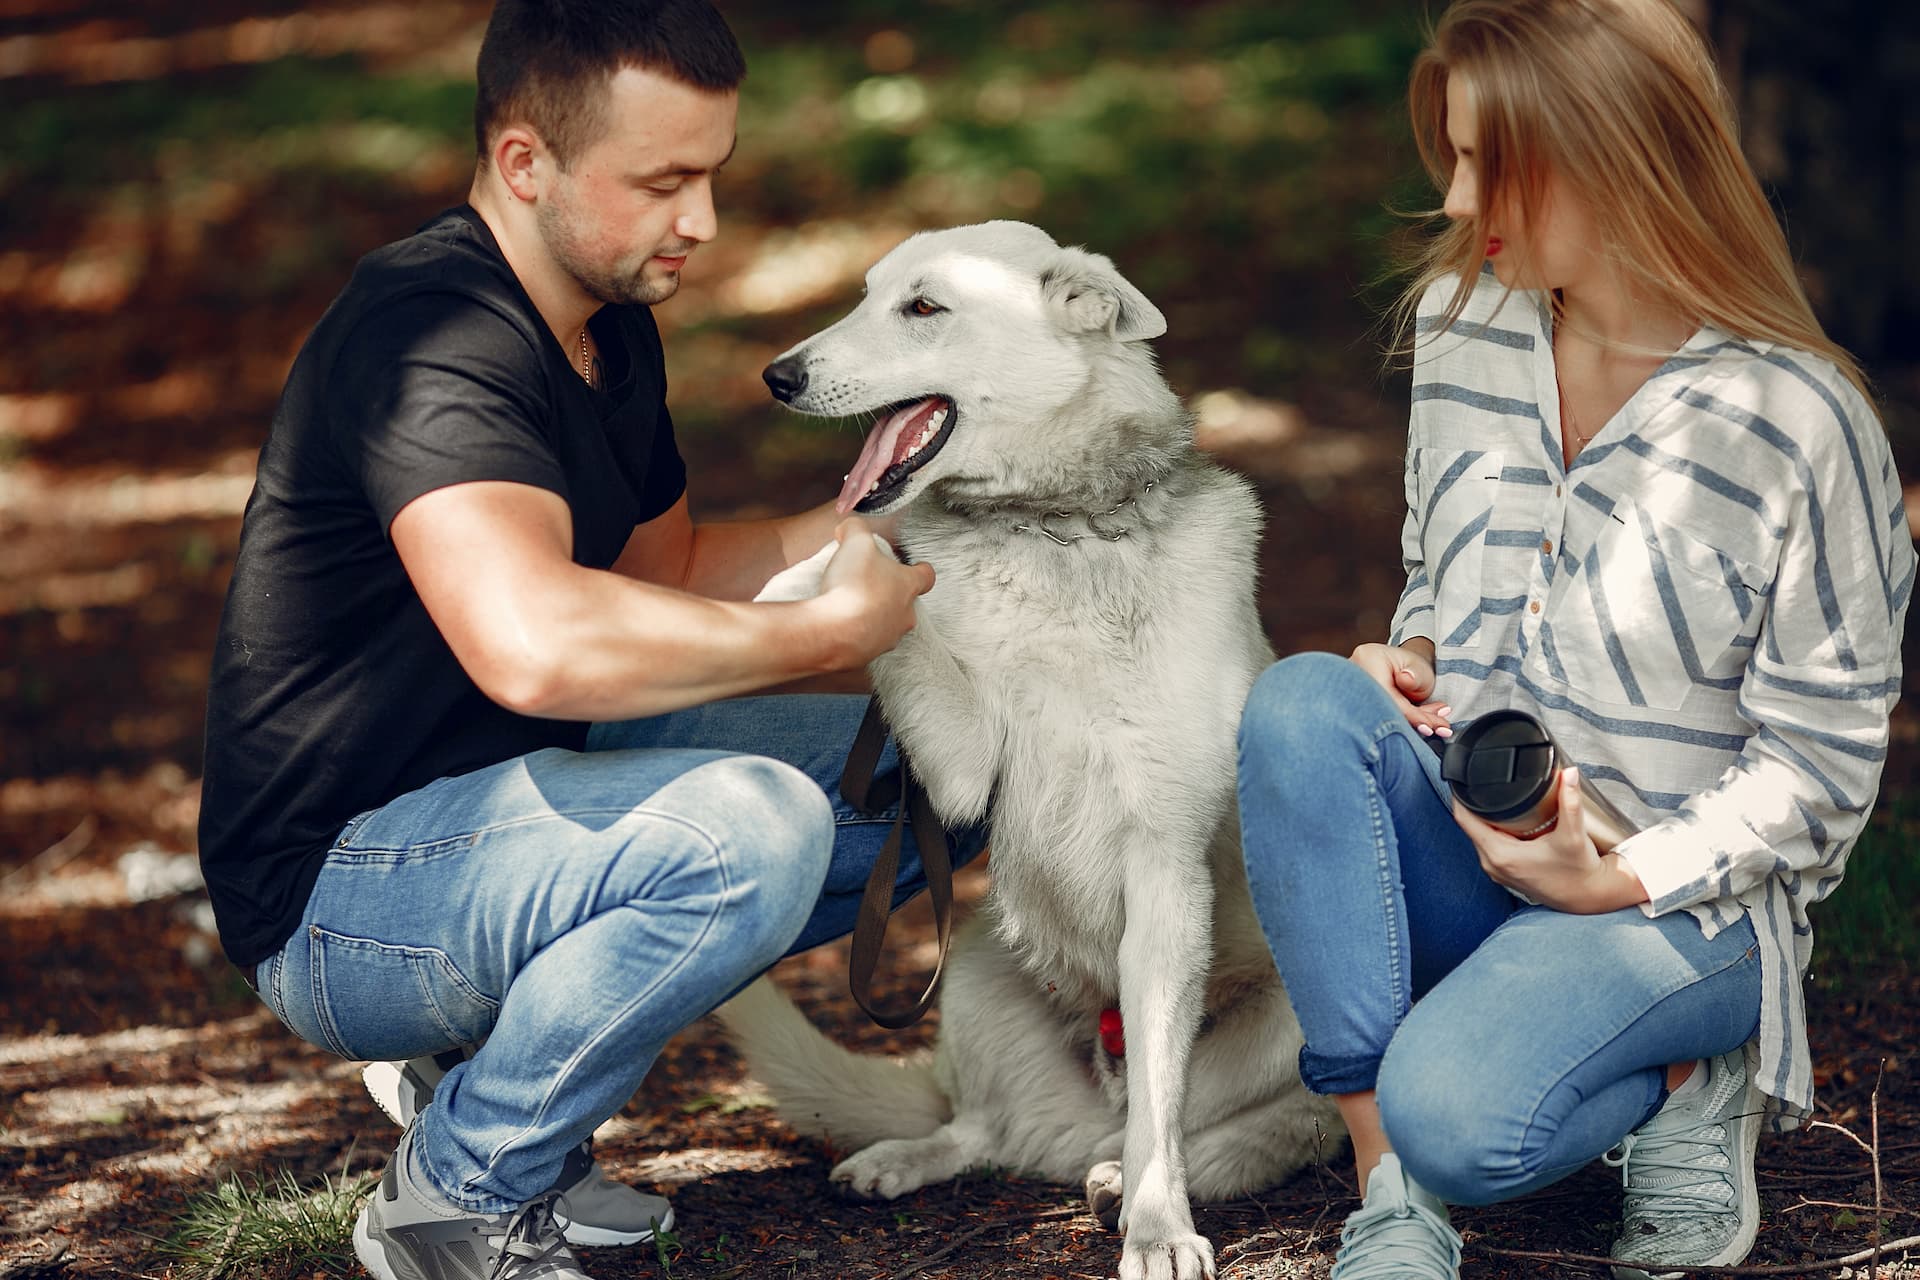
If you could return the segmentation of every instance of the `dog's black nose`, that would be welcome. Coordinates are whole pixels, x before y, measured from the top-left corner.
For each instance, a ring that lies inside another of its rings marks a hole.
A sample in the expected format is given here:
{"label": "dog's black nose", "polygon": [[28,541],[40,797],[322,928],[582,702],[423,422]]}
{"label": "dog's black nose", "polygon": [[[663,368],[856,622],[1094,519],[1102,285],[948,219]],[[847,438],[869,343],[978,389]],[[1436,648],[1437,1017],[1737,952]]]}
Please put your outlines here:
{"label": "dog's black nose", "polygon": [[789,403],[807,387],[808,375],[804,366],[799,360],[789,357],[773,362],[763,372],[763,378],[774,397],[784,403]]}

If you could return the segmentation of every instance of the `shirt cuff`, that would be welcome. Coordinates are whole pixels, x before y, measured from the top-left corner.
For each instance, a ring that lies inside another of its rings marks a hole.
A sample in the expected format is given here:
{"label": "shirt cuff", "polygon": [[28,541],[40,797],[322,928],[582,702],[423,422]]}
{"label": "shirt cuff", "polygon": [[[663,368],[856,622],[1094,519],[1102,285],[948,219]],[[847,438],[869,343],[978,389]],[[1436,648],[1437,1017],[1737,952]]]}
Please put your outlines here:
{"label": "shirt cuff", "polygon": [[1702,853],[1700,832],[1693,826],[1669,820],[1655,825],[1635,834],[1615,847],[1615,853],[1640,881],[1649,895],[1648,900],[1638,905],[1645,916],[1655,917],[1692,904],[1704,879],[1697,864]]}
{"label": "shirt cuff", "polygon": [[1422,606],[1403,614],[1395,619],[1389,633],[1389,643],[1399,645],[1412,638],[1424,638],[1438,645],[1432,636],[1434,616],[1431,606]]}

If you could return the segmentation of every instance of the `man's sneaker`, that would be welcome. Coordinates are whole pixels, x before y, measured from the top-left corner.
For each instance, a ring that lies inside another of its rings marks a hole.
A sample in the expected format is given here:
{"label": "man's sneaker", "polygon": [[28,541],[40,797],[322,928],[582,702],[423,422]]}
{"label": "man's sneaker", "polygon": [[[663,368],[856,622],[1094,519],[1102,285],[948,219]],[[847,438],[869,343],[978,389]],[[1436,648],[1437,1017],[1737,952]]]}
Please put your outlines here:
{"label": "man's sneaker", "polygon": [[1746,1257],[1756,1237],[1759,1217],[1753,1160],[1762,1116],[1762,1097],[1753,1086],[1744,1048],[1707,1060],[1700,1089],[1687,1086],[1603,1159],[1623,1171],[1625,1198],[1622,1233],[1612,1246],[1612,1256],[1626,1264],[1613,1267],[1615,1280],[1647,1280],[1669,1274],[1661,1268],[1732,1265]]}
{"label": "man's sneaker", "polygon": [[[553,1188],[564,1198],[554,1212],[569,1243],[587,1248],[638,1244],[652,1240],[656,1231],[669,1231],[674,1223],[673,1209],[665,1198],[647,1194],[609,1178],[593,1158],[590,1139],[570,1151]],[[389,1117],[404,1128],[429,1103],[442,1076],[469,1055],[458,1049],[438,1055],[399,1062],[371,1062],[363,1071],[363,1080],[371,1097]]]}
{"label": "man's sneaker", "polygon": [[1462,1239],[1451,1227],[1444,1203],[1407,1177],[1396,1155],[1387,1152],[1371,1173],[1363,1203],[1346,1221],[1329,1280],[1458,1280]]}
{"label": "man's sneaker", "polygon": [[552,1211],[560,1193],[551,1191],[508,1213],[485,1215],[467,1212],[415,1181],[406,1168],[414,1131],[410,1127],[356,1221],[353,1237],[355,1255],[375,1280],[590,1280],[560,1232]]}
{"label": "man's sneaker", "polygon": [[586,1247],[606,1247],[650,1242],[657,1232],[671,1231],[675,1214],[666,1198],[642,1192],[608,1177],[592,1155],[591,1139],[571,1149],[552,1188],[562,1197],[554,1212],[569,1243]]}

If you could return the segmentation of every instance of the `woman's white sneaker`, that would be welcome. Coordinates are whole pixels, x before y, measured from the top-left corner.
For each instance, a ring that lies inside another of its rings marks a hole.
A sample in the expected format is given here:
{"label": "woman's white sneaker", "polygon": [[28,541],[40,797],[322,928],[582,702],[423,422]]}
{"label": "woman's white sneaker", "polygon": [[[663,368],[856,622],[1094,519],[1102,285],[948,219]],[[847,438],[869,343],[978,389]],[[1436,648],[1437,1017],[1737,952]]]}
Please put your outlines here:
{"label": "woman's white sneaker", "polygon": [[1625,1193],[1622,1233],[1612,1247],[1615,1280],[1649,1280],[1669,1274],[1662,1268],[1732,1265],[1744,1259],[1756,1239],[1759,1215],[1753,1163],[1764,1103],[1753,1086],[1744,1048],[1706,1060],[1701,1088],[1684,1088],[1603,1159],[1622,1170]]}
{"label": "woman's white sneaker", "polygon": [[1445,1204],[1407,1177],[1396,1155],[1387,1152],[1369,1176],[1363,1204],[1346,1221],[1329,1280],[1458,1280],[1462,1241],[1450,1225]]}

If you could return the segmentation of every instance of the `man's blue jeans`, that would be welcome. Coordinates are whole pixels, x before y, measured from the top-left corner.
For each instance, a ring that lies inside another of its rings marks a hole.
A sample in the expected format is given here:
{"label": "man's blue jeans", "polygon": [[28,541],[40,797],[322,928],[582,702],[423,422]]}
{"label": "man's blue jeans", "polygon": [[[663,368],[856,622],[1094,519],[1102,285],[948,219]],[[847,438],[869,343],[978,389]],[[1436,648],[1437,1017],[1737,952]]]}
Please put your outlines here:
{"label": "man's blue jeans", "polygon": [[1453,819],[1436,757],[1376,683],[1353,662],[1327,654],[1302,654],[1269,667],[1251,693],[1241,728],[1240,797],[1245,853],[1253,901],[1306,1036],[1299,1067],[1310,1090],[1338,1095],[1375,1088],[1386,1133],[1412,1178],[1447,1201],[1480,1205],[1520,1195],[1569,1174],[1612,1147],[1665,1101],[1664,1065],[1728,1052],[1756,1034],[1760,1004],[1759,962],[1752,927],[1744,919],[1709,940],[1684,912],[1649,919],[1637,908],[1589,917],[1523,905],[1481,870],[1474,848]]}
{"label": "man's blue jeans", "polygon": [[[646,720],[593,727],[585,753],[550,749],[435,783],[352,819],[329,852],[299,930],[255,975],[264,999],[295,1033],[346,1058],[394,1060],[483,1043],[475,1057],[451,1071],[417,1125],[418,1173],[471,1212],[501,1212],[546,1190],[567,1153],[630,1097],[667,1040],[781,957],[851,931],[864,881],[893,820],[855,812],[838,794],[838,777],[867,700],[843,695],[740,698]],[[896,905],[925,885],[910,828],[903,843]],[[955,864],[980,852],[985,836],[976,830],[954,834]],[[897,767],[890,744],[879,769]]]}

